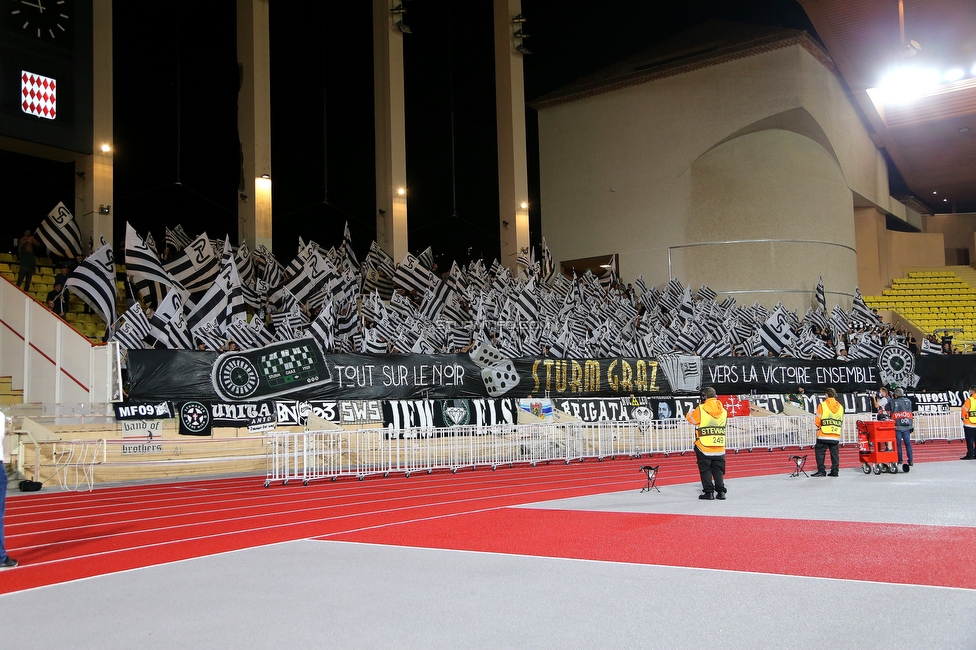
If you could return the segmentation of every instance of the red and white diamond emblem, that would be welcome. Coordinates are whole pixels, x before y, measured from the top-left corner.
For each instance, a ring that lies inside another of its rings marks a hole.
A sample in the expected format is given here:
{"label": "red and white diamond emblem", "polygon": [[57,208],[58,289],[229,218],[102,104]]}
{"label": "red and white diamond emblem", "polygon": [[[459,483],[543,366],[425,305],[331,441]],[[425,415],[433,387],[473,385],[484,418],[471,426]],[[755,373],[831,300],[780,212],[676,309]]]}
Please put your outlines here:
{"label": "red and white diamond emblem", "polygon": [[55,119],[57,114],[56,97],[57,83],[55,79],[47,77],[26,71],[22,71],[21,82],[21,107],[24,112],[45,119]]}

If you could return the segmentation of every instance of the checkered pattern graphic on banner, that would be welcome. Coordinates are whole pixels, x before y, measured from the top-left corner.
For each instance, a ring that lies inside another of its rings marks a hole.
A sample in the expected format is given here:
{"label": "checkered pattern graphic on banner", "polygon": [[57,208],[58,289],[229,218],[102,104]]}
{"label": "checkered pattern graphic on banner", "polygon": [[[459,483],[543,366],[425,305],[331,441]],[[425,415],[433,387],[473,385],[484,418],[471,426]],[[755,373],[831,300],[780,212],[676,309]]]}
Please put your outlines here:
{"label": "checkered pattern graphic on banner", "polygon": [[21,107],[23,112],[44,119],[54,120],[57,115],[57,83],[55,79],[27,71],[22,71],[21,78]]}

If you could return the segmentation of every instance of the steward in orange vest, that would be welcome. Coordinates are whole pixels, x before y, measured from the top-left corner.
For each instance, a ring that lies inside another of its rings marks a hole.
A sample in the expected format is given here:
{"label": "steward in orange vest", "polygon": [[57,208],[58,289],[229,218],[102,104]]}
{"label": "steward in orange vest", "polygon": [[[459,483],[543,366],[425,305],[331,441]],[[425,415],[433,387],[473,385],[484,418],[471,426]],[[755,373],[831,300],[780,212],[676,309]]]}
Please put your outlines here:
{"label": "steward in orange vest", "polygon": [[825,465],[825,455],[829,448],[831,459],[831,470],[828,476],[835,477],[839,476],[839,446],[843,423],[844,408],[836,399],[836,390],[830,387],[826,391],[826,399],[818,405],[815,421],[817,428],[817,441],[815,447],[815,453],[818,469],[811,477],[822,477],[827,476]]}
{"label": "steward in orange vest", "polygon": [[969,388],[970,395],[963,404],[961,410],[961,414],[964,430],[967,449],[966,456],[960,458],[964,460],[976,459],[976,385]]}
{"label": "steward in orange vest", "polygon": [[708,387],[703,392],[704,402],[687,414],[687,420],[695,426],[695,451],[703,489],[703,494],[698,497],[703,500],[724,499],[727,491],[724,484],[725,465],[726,461],[725,452],[727,412],[723,405],[718,399],[714,388]]}

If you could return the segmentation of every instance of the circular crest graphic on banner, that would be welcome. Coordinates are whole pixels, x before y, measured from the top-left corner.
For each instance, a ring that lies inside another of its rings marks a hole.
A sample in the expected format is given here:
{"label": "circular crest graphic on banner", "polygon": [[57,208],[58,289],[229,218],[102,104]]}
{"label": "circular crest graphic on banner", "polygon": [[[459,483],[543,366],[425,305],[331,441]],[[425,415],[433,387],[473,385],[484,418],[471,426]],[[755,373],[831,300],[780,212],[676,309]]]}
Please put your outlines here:
{"label": "circular crest graphic on banner", "polygon": [[880,372],[882,383],[887,384],[893,383],[903,387],[913,387],[917,385],[919,378],[914,372],[915,368],[915,361],[914,356],[908,349],[894,345],[884,346],[878,357],[878,367]]}
{"label": "circular crest graphic on banner", "polygon": [[210,410],[202,403],[193,401],[184,403],[180,410],[180,419],[184,429],[188,432],[192,434],[202,433],[208,429],[210,424]]}
{"label": "circular crest graphic on banner", "polygon": [[259,377],[258,372],[253,363],[245,357],[237,355],[231,355],[218,360],[214,368],[213,377],[217,390],[235,399],[245,399],[254,394],[259,385]]}

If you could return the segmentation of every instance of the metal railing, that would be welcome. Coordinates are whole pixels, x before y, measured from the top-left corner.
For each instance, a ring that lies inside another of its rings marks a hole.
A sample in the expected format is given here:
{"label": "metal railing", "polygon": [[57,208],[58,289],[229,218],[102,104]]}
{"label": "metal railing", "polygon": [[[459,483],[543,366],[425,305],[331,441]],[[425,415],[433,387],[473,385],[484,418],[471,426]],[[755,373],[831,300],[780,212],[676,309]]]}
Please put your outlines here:
{"label": "metal railing", "polygon": [[[640,457],[644,455],[686,453],[693,450],[694,427],[683,418],[640,422],[564,423],[475,427],[338,430],[267,434],[266,487],[275,482],[333,480],[346,476],[362,480],[367,476],[401,473],[408,477],[413,473],[483,467],[495,468],[504,465],[570,462],[587,458]],[[813,446],[817,440],[813,416],[732,417],[727,424],[726,449],[734,453],[756,449],[799,448]],[[917,416],[913,441],[960,440],[964,436],[958,413]],[[845,416],[841,440],[843,444],[857,444],[856,421],[873,419],[869,414]]]}
{"label": "metal railing", "polygon": [[79,491],[84,490],[92,491],[94,483],[94,467],[105,460],[105,439],[95,440],[77,440],[52,443],[52,454],[55,465],[55,475],[62,490],[70,490]]}

